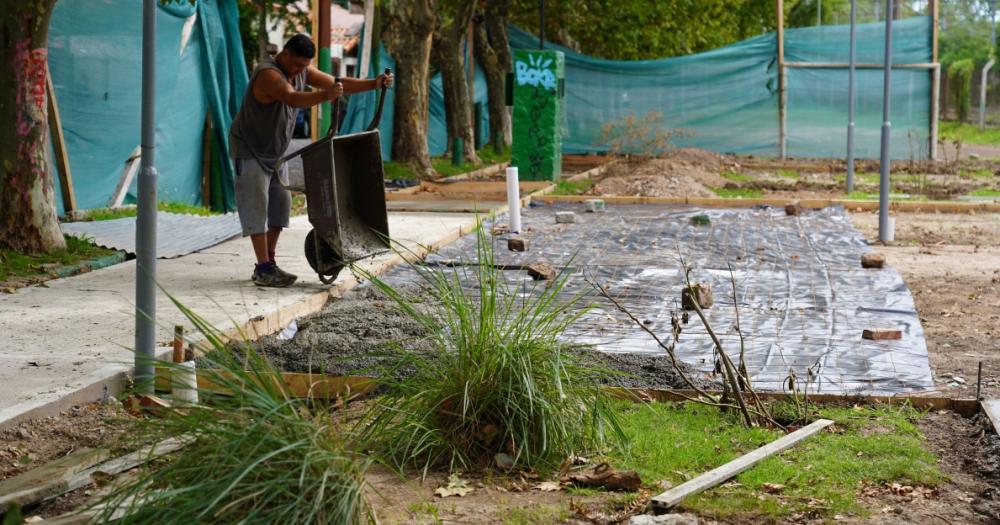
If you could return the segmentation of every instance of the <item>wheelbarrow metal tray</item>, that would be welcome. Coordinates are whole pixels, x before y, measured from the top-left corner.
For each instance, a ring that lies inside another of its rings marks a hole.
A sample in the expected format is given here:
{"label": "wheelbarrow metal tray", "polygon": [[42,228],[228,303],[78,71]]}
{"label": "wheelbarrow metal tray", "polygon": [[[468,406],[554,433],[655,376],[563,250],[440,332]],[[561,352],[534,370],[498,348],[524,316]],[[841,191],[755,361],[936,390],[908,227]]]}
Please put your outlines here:
{"label": "wheelbarrow metal tray", "polygon": [[301,150],[309,221],[315,229],[317,234],[341,255],[343,262],[348,263],[387,251],[389,234],[384,191],[384,174],[381,153],[380,135],[377,129],[353,134],[331,137],[319,141]]}

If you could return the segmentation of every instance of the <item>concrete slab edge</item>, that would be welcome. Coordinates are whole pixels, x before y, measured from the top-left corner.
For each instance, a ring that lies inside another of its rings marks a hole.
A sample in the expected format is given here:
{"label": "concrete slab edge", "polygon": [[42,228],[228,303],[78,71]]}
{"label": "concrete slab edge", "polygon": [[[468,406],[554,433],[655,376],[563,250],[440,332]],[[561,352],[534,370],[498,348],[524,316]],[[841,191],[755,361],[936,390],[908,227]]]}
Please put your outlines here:
{"label": "concrete slab edge", "polygon": [[[84,380],[83,385],[70,392],[53,399],[40,399],[30,400],[0,411],[0,431],[27,421],[59,414],[75,405],[110,399],[122,393],[134,375],[134,368],[123,365],[99,370]],[[362,282],[356,277],[350,274],[345,280],[335,283],[331,288],[311,295],[265,316],[259,316],[246,321],[242,326],[221,332],[230,338],[242,338],[244,333],[251,340],[280,331],[293,318],[311,314],[320,310],[331,296],[339,297]],[[404,255],[397,253],[369,271],[376,276],[384,274],[397,265],[418,257],[422,257],[455,241],[475,228],[477,222],[473,220],[468,224],[460,225],[429,245],[421,245]],[[163,348],[157,351],[157,359],[171,359],[172,349]],[[204,338],[195,336],[188,340],[197,347],[204,345]],[[491,210],[489,216],[502,212]]]}

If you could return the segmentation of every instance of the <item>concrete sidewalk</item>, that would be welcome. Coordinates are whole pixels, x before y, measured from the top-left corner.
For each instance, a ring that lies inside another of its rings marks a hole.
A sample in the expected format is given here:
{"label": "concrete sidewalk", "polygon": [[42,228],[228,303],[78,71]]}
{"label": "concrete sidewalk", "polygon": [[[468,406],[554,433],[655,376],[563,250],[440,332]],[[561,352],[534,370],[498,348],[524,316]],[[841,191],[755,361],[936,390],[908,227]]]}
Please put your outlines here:
{"label": "concrete sidewalk", "polygon": [[[94,401],[116,393],[133,364],[135,262],[131,261],[97,271],[18,290],[15,294],[0,296],[0,430],[20,420],[48,415],[74,402]],[[278,262],[285,269],[300,276],[298,283],[287,289],[259,288],[250,283],[253,261],[251,245],[247,239],[235,239],[194,254],[175,259],[157,261],[157,279],[164,289],[217,327],[247,326],[259,332],[273,332],[295,318],[319,309],[331,294],[336,295],[354,283],[354,279],[346,269],[331,288],[321,284],[302,256],[305,235],[310,228],[306,216],[295,217],[280,239]],[[464,213],[389,213],[391,237],[412,249],[442,246],[474,227],[476,215]],[[174,324],[190,326],[162,291],[157,297],[158,351],[168,352]],[[397,255],[386,254],[366,263],[375,272],[400,261]]]}

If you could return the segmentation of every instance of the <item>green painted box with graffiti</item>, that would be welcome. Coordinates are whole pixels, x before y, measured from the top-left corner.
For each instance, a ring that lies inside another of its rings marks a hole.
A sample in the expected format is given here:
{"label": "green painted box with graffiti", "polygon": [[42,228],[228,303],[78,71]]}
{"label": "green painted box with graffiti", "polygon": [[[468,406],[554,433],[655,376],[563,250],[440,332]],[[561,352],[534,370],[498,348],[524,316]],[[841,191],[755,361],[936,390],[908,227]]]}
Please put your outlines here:
{"label": "green painted box with graffiti", "polygon": [[564,85],[565,69],[563,53],[558,51],[538,50],[515,50],[513,60],[513,141],[512,162],[518,169],[520,178],[524,180],[557,180],[561,174],[562,132],[564,117]]}

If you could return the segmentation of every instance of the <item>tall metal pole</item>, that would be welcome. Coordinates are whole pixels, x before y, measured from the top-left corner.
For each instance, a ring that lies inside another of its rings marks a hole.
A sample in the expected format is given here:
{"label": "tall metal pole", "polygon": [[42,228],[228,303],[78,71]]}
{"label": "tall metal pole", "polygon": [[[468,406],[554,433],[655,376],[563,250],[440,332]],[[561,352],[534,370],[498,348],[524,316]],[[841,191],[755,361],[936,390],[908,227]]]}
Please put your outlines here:
{"label": "tall metal pole", "polygon": [[891,133],[890,110],[892,59],[892,40],[893,0],[886,0],[885,43],[883,101],[883,122],[881,130],[880,179],[879,212],[879,240],[884,242],[889,240],[888,220],[889,216],[890,168],[890,139]]}
{"label": "tall metal pole", "polygon": [[157,174],[154,157],[155,147],[155,68],[156,22],[157,0],[143,0],[141,147],[141,167],[138,183],[138,203],[136,233],[135,361],[137,390],[141,394],[153,394],[154,380],[156,297],[155,281],[156,269]]}
{"label": "tall metal pole", "polygon": [[[318,49],[318,70],[329,74],[332,70],[331,51],[331,0],[320,0],[318,16],[319,17],[318,28],[319,34],[316,42]],[[320,110],[320,134],[325,135],[332,124],[331,101],[321,103]],[[371,20],[365,19],[365,42],[371,42],[368,34],[373,32]],[[366,54],[361,60],[369,61],[371,57]],[[370,49],[366,48],[366,52]]]}
{"label": "tall metal pole", "polygon": [[539,49],[544,49],[545,27],[545,0],[540,0],[539,13],[540,22],[539,37]]}
{"label": "tall metal pole", "polygon": [[849,66],[849,90],[848,92],[849,104],[848,112],[849,120],[847,132],[847,171],[846,182],[847,186],[846,191],[848,194],[854,191],[854,142],[856,97],[855,90],[856,41],[856,0],[851,0],[850,23]]}

